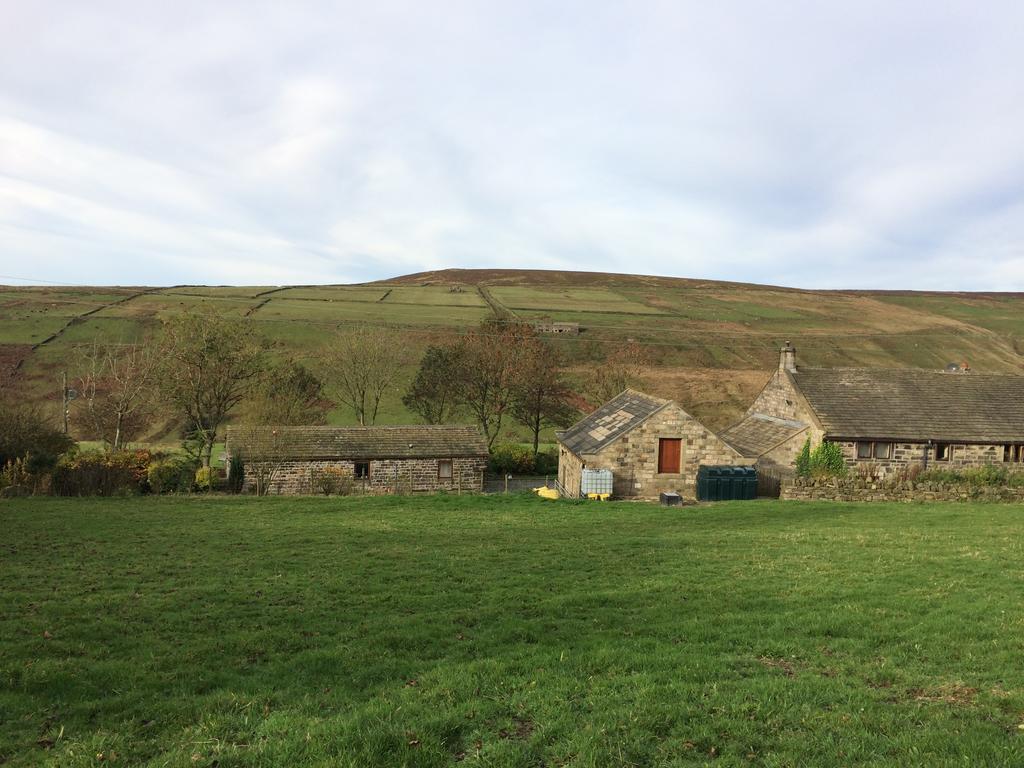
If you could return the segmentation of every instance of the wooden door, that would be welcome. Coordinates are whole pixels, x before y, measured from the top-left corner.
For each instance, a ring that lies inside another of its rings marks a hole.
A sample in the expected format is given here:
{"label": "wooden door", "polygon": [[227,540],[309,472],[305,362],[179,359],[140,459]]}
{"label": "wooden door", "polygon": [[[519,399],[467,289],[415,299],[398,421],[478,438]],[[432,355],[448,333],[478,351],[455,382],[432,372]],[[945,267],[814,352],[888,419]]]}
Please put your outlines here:
{"label": "wooden door", "polygon": [[658,472],[662,474],[676,474],[680,472],[681,450],[681,444],[682,440],[679,438],[660,438],[659,443],[658,466]]}

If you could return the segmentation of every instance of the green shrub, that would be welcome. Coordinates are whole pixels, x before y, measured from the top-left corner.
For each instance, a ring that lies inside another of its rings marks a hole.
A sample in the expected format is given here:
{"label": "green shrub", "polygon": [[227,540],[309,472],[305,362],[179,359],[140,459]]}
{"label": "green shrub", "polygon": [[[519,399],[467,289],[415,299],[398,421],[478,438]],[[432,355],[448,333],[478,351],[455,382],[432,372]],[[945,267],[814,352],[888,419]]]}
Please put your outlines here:
{"label": "green shrub", "polygon": [[489,468],[492,472],[502,474],[533,474],[536,470],[536,460],[531,448],[513,443],[495,446],[491,451],[489,463]]}
{"label": "green shrub", "polygon": [[4,467],[10,462],[21,460],[26,464],[25,469],[32,474],[37,474],[51,470],[56,464],[60,456],[72,450],[75,444],[68,435],[51,427],[49,421],[33,408],[16,403],[0,402],[0,467]]}
{"label": "green shrub", "polygon": [[810,473],[817,477],[842,477],[846,475],[848,470],[841,448],[838,444],[826,441],[820,444],[810,455]]}
{"label": "green shrub", "polygon": [[239,455],[232,455],[230,459],[228,475],[228,490],[232,493],[240,493],[244,485],[245,475],[244,462]]}
{"label": "green shrub", "polygon": [[538,453],[535,459],[535,466],[534,470],[537,474],[548,475],[553,475],[558,473],[558,454],[557,449],[553,448]]}
{"label": "green shrub", "polygon": [[195,488],[200,491],[208,491],[212,489],[215,477],[214,470],[210,467],[200,467],[195,470],[194,479]]}
{"label": "green shrub", "polygon": [[148,471],[152,456],[149,451],[86,452],[62,457],[54,469],[52,479],[52,493],[59,496],[107,496],[140,493],[148,490]]}
{"label": "green shrub", "polygon": [[154,461],[149,465],[147,472],[147,479],[151,492],[158,494],[169,493],[187,493],[192,491],[195,473],[195,461],[187,456],[172,456]]}
{"label": "green shrub", "polygon": [[798,477],[809,477],[811,473],[811,439],[808,437],[796,459],[796,473]]}
{"label": "green shrub", "polygon": [[310,476],[311,490],[315,493],[328,496],[333,495],[346,496],[352,493],[354,486],[354,479],[352,475],[336,467],[324,467],[324,468],[311,470]]}

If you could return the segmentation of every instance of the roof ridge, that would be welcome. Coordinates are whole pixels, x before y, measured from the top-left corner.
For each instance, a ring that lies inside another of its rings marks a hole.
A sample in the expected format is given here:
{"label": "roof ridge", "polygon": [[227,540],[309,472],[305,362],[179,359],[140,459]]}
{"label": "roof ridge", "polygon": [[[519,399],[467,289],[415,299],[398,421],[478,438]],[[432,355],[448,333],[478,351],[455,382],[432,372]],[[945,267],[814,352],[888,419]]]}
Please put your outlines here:
{"label": "roof ridge", "polygon": [[905,367],[877,367],[855,366],[799,366],[794,375],[809,371],[818,372],[836,371],[841,372],[864,372],[881,373],[906,372],[943,375],[951,377],[974,378],[998,378],[1019,379],[1024,378],[1024,374],[989,372],[978,372],[972,369],[967,373],[955,373],[933,368]]}

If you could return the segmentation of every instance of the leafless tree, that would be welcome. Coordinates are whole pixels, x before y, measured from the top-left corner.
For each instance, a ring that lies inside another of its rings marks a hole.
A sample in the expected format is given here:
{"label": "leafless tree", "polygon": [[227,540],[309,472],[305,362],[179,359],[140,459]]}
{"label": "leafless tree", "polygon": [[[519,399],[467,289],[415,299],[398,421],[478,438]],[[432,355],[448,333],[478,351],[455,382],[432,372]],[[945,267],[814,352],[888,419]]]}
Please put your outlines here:
{"label": "leafless tree", "polygon": [[251,481],[257,496],[264,496],[268,494],[287,459],[286,440],[282,431],[274,428],[255,426],[242,426],[232,433],[235,437],[230,449],[233,455],[240,459],[244,466],[245,477]]}
{"label": "leafless tree", "polygon": [[201,445],[200,458],[204,467],[209,467],[213,447],[221,427],[232,410],[250,394],[264,368],[265,359],[253,327],[243,318],[214,315],[198,315],[190,313],[176,316],[165,322],[159,339],[160,371],[160,391],[163,399],[187,419],[189,432],[193,432]]}
{"label": "leafless tree", "polygon": [[481,427],[490,447],[500,433],[503,421],[515,402],[519,373],[524,353],[524,342],[535,333],[529,325],[495,320],[485,322],[462,338],[459,345],[460,374],[458,381],[458,398],[473,415]]}
{"label": "leafless tree", "polygon": [[538,454],[540,433],[547,426],[568,427],[573,421],[577,411],[569,401],[572,394],[561,373],[561,359],[556,350],[535,336],[525,336],[521,342],[522,346],[520,354],[511,410],[515,419],[531,431],[534,455]]}
{"label": "leafless tree", "polygon": [[134,437],[142,426],[152,401],[152,392],[156,377],[157,359],[150,344],[93,343],[77,349],[81,373],[79,377],[80,405],[95,436],[117,450]]}
{"label": "leafless tree", "polygon": [[587,387],[587,394],[599,404],[606,402],[637,382],[645,367],[650,361],[647,351],[637,342],[628,342],[611,351],[604,362],[596,366]]}
{"label": "leafless tree", "polygon": [[400,374],[404,358],[405,344],[395,332],[388,329],[364,325],[340,332],[332,340],[331,345],[324,355],[328,389],[337,400],[351,408],[355,417],[360,425],[371,425],[375,423],[382,398],[395,384]]}

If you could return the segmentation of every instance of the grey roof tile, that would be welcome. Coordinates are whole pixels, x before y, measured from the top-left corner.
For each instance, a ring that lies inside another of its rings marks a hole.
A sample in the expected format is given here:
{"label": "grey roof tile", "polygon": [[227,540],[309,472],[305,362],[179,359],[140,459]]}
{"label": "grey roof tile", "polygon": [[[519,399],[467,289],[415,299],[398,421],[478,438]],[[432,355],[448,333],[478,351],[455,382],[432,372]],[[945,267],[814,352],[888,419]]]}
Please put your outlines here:
{"label": "grey roof tile", "polygon": [[329,426],[253,427],[227,427],[227,450],[244,456],[247,450],[274,450],[291,459],[390,459],[415,458],[488,457],[487,442],[477,426],[413,425],[408,426],[333,427]]}
{"label": "grey roof tile", "polygon": [[801,368],[794,376],[797,385],[821,422],[828,436],[839,438],[882,438],[985,443],[1024,442],[1024,376],[952,373],[915,369],[827,369]]}
{"label": "grey roof tile", "polygon": [[593,454],[599,451],[626,433],[638,426],[671,402],[663,399],[647,395],[631,389],[628,389],[606,403],[565,431],[557,433],[557,437],[564,446],[577,455]]}

